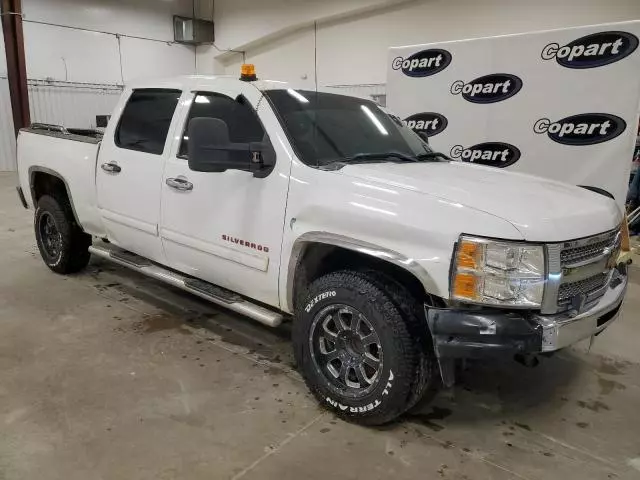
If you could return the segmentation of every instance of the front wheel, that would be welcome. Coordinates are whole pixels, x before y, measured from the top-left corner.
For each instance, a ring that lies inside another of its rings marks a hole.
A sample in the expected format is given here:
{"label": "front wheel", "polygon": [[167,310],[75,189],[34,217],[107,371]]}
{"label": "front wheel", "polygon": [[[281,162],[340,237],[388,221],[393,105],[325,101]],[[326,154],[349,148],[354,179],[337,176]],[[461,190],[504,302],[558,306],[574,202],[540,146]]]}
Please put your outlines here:
{"label": "front wheel", "polygon": [[378,281],[365,273],[345,271],[328,274],[317,280],[310,286],[306,300],[301,306],[294,324],[294,345],[297,361],[307,384],[318,400],[341,417],[360,424],[373,425],[387,423],[403,413],[411,401],[419,358],[417,349],[401,313],[390,295],[378,287]]}

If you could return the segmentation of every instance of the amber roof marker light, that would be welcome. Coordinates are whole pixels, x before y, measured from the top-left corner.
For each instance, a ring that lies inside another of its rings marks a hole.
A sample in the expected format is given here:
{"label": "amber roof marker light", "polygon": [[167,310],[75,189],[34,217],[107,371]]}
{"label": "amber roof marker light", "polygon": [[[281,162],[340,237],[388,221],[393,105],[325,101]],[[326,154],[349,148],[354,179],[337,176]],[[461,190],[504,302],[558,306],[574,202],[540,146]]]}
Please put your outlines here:
{"label": "amber roof marker light", "polygon": [[257,80],[257,77],[255,71],[255,66],[252,64],[242,64],[241,67],[241,71],[240,80],[245,81],[253,81]]}

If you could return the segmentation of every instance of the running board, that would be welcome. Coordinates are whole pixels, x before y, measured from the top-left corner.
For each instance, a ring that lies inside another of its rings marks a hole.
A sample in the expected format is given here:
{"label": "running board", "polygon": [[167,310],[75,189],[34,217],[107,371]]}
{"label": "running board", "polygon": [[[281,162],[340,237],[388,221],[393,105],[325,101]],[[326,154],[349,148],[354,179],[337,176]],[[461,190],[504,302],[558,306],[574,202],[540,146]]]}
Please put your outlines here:
{"label": "running board", "polygon": [[153,263],[145,258],[110,245],[89,246],[89,251],[95,255],[136,271],[155,279],[169,284],[233,311],[251,318],[267,326],[276,327],[280,325],[283,318],[281,314],[250,302],[239,295],[225,289],[204,281],[178,273]]}

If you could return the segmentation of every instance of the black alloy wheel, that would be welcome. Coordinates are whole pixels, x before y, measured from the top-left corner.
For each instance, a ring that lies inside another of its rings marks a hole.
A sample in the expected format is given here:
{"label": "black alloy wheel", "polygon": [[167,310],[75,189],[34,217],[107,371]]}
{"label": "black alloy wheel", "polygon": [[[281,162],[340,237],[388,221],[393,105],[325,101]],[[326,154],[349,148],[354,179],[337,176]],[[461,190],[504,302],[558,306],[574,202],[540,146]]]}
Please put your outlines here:
{"label": "black alloy wheel", "polygon": [[42,241],[42,246],[50,259],[57,259],[60,255],[62,251],[62,235],[56,224],[55,220],[50,212],[43,212],[38,220],[38,226],[40,237]]}
{"label": "black alloy wheel", "polygon": [[381,376],[383,364],[383,349],[377,333],[369,320],[360,312],[351,306],[343,304],[333,304],[326,307],[315,316],[311,329],[310,348],[315,365],[335,392],[354,398],[364,396],[374,389]]}
{"label": "black alloy wheel", "polygon": [[91,244],[91,236],[83,231],[76,222],[68,198],[61,196],[44,195],[37,200],[37,206],[34,216],[34,227],[37,245],[44,263],[54,272],[64,274],[77,272],[83,269],[89,263],[90,253],[88,249]]}

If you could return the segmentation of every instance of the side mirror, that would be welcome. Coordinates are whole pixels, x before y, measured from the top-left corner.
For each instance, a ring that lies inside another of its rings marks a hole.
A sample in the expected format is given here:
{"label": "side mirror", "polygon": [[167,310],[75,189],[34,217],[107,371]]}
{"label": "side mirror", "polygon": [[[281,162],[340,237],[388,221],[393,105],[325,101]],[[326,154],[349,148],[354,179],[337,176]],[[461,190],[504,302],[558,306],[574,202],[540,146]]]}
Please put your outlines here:
{"label": "side mirror", "polygon": [[238,170],[254,172],[254,176],[261,177],[268,175],[275,164],[275,152],[269,141],[245,143],[237,143],[229,141],[229,131],[226,122],[217,118],[199,117],[190,120],[188,130],[188,162],[190,170],[201,172],[223,172],[227,170]]}

